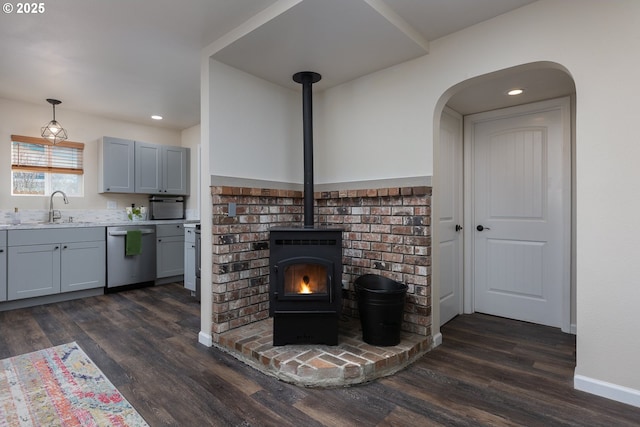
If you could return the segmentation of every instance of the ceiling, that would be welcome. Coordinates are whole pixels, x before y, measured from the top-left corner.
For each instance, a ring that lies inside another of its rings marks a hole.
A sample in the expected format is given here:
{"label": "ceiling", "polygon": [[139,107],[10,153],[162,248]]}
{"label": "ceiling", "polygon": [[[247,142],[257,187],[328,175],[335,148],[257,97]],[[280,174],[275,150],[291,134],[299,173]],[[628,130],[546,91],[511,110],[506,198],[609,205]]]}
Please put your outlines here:
{"label": "ceiling", "polygon": [[[318,71],[324,76],[316,88],[321,90],[428,53],[429,42],[454,32],[533,2],[534,0],[159,0],[57,0],[45,3],[45,13],[24,15],[3,13],[0,17],[0,51],[2,55],[0,97],[49,106],[45,98],[57,98],[64,101],[57,109],[57,118],[64,123],[64,110],[68,109],[120,120],[179,129],[190,127],[200,122],[200,59],[203,47],[217,46],[213,55],[215,59],[285,87],[297,87],[290,76],[300,70]],[[476,109],[459,96],[460,109]],[[149,119],[152,114],[162,115],[166,119],[158,123]],[[238,28],[249,29],[238,38]]]}
{"label": "ceiling", "polygon": [[[447,105],[459,113],[465,115],[534,102],[569,95],[575,93],[575,85],[573,79],[564,71],[543,63],[539,63],[500,71],[477,79],[466,84],[464,88],[453,95],[448,101]],[[510,96],[506,93],[510,90],[519,88],[524,91],[520,96]]]}

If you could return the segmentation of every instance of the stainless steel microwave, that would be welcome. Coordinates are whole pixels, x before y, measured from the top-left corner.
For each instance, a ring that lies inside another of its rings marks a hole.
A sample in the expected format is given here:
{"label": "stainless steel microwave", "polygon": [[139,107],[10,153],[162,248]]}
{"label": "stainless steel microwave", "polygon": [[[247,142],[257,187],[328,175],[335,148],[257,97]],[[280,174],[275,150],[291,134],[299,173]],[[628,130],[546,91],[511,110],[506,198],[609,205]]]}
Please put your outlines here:
{"label": "stainless steel microwave", "polygon": [[165,219],[184,219],[185,213],[184,197],[180,196],[151,196],[149,200],[150,210],[150,219],[154,220]]}

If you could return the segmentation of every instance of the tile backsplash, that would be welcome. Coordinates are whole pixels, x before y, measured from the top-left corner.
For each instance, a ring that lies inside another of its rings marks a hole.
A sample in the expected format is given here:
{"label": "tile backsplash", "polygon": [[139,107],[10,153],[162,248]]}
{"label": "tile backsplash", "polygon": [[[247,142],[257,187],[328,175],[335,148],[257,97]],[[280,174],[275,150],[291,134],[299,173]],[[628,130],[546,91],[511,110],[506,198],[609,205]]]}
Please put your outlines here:
{"label": "tile backsplash", "polygon": [[[69,222],[70,216],[73,222],[84,222],[109,223],[128,221],[125,209],[98,209],[94,210],[86,209],[58,209],[62,217],[61,222]],[[19,211],[20,223],[31,223],[48,221],[49,210],[44,209],[25,209]],[[0,209],[0,223],[9,224],[13,222],[14,214],[14,210]],[[185,216],[187,220],[195,220],[199,218],[198,212],[188,208],[185,212]]]}

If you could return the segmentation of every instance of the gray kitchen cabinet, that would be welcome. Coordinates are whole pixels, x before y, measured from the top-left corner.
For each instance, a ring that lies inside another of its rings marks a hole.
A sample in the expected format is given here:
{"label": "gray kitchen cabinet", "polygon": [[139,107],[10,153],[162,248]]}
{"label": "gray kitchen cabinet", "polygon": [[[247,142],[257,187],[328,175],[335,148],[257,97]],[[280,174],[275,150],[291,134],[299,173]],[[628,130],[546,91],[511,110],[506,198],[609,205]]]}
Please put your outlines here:
{"label": "gray kitchen cabinet", "polygon": [[135,146],[135,191],[139,193],[154,194],[189,195],[189,148],[154,144],[136,141]]}
{"label": "gray kitchen cabinet", "polygon": [[162,172],[164,192],[173,195],[189,195],[189,165],[190,149],[184,147],[162,146],[162,159],[163,165]]}
{"label": "gray kitchen cabinet", "polygon": [[135,163],[135,145],[133,140],[130,140],[105,136],[99,140],[98,157],[98,179],[99,193],[111,192],[120,193],[135,193],[135,177],[134,173]]}
{"label": "gray kitchen cabinet", "polygon": [[135,146],[135,191],[139,193],[154,194],[162,192],[162,182],[161,171],[162,167],[161,158],[161,150],[159,145],[136,141]]}
{"label": "gray kitchen cabinet", "polygon": [[185,240],[183,224],[160,224],[156,226],[156,237],[157,241],[156,248],[156,256],[157,278],[163,278],[182,275],[184,274],[184,242]]}
{"label": "gray kitchen cabinet", "polygon": [[60,292],[66,292],[97,288],[105,286],[106,271],[106,246],[104,238],[98,241],[78,242],[63,244],[61,254],[61,281]]}
{"label": "gray kitchen cabinet", "polygon": [[9,267],[8,272],[8,301],[60,293],[60,244],[55,244],[44,244],[17,246],[8,246],[8,252]]}
{"label": "gray kitchen cabinet", "polygon": [[196,291],[196,262],[195,257],[196,253],[195,249],[196,245],[195,226],[191,227],[184,227],[185,232],[184,235],[184,286],[185,288],[194,292]]}
{"label": "gray kitchen cabinet", "polygon": [[7,300],[15,300],[94,288],[105,287],[105,231],[104,227],[84,228],[8,230]]}
{"label": "gray kitchen cabinet", "polygon": [[6,238],[7,234],[5,230],[0,230],[0,301],[6,301],[7,297],[7,253]]}

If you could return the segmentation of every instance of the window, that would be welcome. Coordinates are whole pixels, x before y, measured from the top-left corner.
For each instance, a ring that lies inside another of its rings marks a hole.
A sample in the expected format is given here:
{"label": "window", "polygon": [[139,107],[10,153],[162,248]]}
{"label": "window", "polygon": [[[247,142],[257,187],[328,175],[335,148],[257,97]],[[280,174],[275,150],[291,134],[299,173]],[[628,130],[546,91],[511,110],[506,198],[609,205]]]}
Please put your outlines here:
{"label": "window", "polygon": [[12,188],[11,195],[47,195],[56,190],[62,190],[69,196],[83,196],[83,156],[84,144],[75,142],[64,141],[55,145],[45,139],[16,135],[12,135],[11,150]]}

